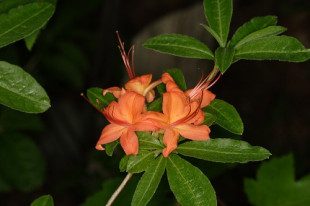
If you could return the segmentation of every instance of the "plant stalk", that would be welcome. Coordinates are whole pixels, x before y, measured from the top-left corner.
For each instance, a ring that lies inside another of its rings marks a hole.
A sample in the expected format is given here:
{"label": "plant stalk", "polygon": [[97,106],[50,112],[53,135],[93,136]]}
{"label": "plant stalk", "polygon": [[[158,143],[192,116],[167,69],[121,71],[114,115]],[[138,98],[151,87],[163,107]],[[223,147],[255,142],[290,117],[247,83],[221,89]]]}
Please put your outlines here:
{"label": "plant stalk", "polygon": [[128,173],[120,185],[117,189],[112,195],[106,205],[107,206],[111,206],[112,204],[118,196],[120,193],[124,188],[133,175],[133,173]]}

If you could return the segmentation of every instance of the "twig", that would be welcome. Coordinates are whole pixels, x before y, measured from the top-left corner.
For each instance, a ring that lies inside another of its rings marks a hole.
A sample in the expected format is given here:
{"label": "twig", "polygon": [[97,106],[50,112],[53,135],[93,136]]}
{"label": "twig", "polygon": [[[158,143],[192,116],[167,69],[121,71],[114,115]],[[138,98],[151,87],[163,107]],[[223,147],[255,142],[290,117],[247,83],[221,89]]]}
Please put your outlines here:
{"label": "twig", "polygon": [[126,177],[125,177],[123,181],[117,189],[110,198],[107,204],[105,205],[107,206],[111,206],[112,204],[120,193],[124,188],[127,183],[133,175],[133,173],[128,173]]}

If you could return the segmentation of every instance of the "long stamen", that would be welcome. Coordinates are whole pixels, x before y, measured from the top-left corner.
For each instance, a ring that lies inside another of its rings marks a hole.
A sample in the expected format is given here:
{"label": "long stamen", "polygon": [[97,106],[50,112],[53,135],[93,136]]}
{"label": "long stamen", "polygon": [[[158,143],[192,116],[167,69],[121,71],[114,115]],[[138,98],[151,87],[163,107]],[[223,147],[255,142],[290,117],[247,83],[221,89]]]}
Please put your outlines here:
{"label": "long stamen", "polygon": [[84,100],[88,103],[99,112],[101,113],[104,111],[101,110],[93,104],[92,105],[92,101],[91,103],[90,101],[83,93],[79,94],[82,96]]}
{"label": "long stamen", "polygon": [[[118,31],[116,31],[117,36],[120,44],[118,48],[119,48],[121,54],[125,67],[130,79],[133,79],[135,76],[134,66],[133,62],[134,56],[134,46],[133,46],[129,49],[128,53],[125,52],[124,43],[125,42],[122,42],[120,37]],[[131,54],[131,59],[132,63],[130,66],[130,56]]]}
{"label": "long stamen", "polygon": [[220,78],[222,76],[220,73],[217,78],[205,89],[207,89],[211,88]]}

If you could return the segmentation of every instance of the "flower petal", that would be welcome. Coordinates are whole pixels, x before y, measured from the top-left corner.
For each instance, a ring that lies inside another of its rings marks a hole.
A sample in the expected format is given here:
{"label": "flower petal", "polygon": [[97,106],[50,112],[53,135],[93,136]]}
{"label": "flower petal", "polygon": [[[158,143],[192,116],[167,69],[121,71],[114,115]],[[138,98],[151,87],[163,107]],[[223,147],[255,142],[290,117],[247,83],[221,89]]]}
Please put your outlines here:
{"label": "flower petal", "polygon": [[141,75],[143,76],[136,77],[127,82],[125,85],[126,90],[131,91],[133,91],[137,93],[142,95],[144,94],[144,90],[147,88],[150,83],[152,79],[152,74],[147,74],[145,75]]}
{"label": "flower petal", "polygon": [[[204,90],[202,94],[201,91],[196,94],[191,100],[191,102],[196,101],[198,101],[199,102],[202,95],[203,95],[203,98],[201,104],[201,108],[202,108],[210,104],[212,100],[214,100],[216,96],[216,95],[212,93],[212,92],[208,90]],[[189,96],[193,89],[190,89],[185,92],[185,93],[188,97]]]}
{"label": "flower petal", "polygon": [[172,123],[181,119],[188,115],[190,112],[190,107],[188,103],[187,98],[184,93],[174,92],[168,92],[163,94],[163,112],[168,118],[170,122],[171,123]]}
{"label": "flower petal", "polygon": [[127,92],[126,94],[122,95],[119,99],[118,104],[114,109],[113,114],[114,118],[130,123],[134,123],[139,117],[144,109],[145,99],[142,95],[138,94],[135,92]]}
{"label": "flower petal", "polygon": [[177,148],[177,144],[179,137],[179,133],[173,129],[171,128],[167,128],[165,131],[163,139],[163,142],[166,146],[167,147],[163,149],[163,155],[164,157],[168,157],[171,152]]}
{"label": "flower petal", "polygon": [[183,91],[179,89],[178,85],[176,84],[174,80],[169,73],[164,73],[161,78],[163,83],[167,84],[166,85],[166,91],[169,92],[179,92],[183,93]]}
{"label": "flower petal", "polygon": [[96,149],[99,150],[104,150],[104,148],[100,145],[105,144],[112,142],[116,140],[121,136],[123,132],[126,128],[115,124],[109,124],[103,129],[100,137],[96,145]]}
{"label": "flower petal", "polygon": [[122,90],[121,88],[117,87],[111,87],[103,90],[103,95],[106,95],[107,93],[111,93],[116,97],[114,98],[119,98],[121,96]]}
{"label": "flower petal", "polygon": [[206,140],[210,139],[210,137],[209,135],[211,130],[210,129],[207,125],[198,125],[200,126],[189,124],[181,124],[173,128],[176,130],[185,138],[193,140]]}
{"label": "flower petal", "polygon": [[120,143],[123,149],[127,156],[128,155],[134,155],[138,154],[139,147],[138,138],[134,131],[130,129],[126,129],[128,130],[124,132],[123,133],[120,139]]}

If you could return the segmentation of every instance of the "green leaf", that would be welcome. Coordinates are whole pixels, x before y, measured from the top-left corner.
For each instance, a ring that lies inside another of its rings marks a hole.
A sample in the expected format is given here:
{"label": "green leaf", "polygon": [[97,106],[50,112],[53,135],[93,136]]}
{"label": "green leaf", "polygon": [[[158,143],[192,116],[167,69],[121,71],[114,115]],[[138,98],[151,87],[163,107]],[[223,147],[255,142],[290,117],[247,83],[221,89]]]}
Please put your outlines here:
{"label": "green leaf", "polygon": [[207,141],[190,141],[179,145],[176,151],[181,154],[187,156],[205,160],[214,162],[229,163],[246,163],[250,161],[259,161],[263,160],[267,158],[271,155],[269,151],[261,147],[256,146],[252,146],[246,142],[238,140],[219,138],[211,139]]}
{"label": "green leaf", "polygon": [[143,150],[141,152],[141,149],[137,155],[130,155],[128,161],[127,166],[127,170],[125,170],[129,173],[139,173],[145,171],[150,164],[151,161],[154,160],[155,157],[154,152],[147,151]]}
{"label": "green leaf", "polygon": [[204,24],[200,24],[214,37],[221,47],[225,47],[224,43],[222,42],[221,38],[213,29],[208,26]]}
{"label": "green leaf", "polygon": [[175,82],[182,91],[186,91],[187,89],[187,88],[184,76],[181,70],[174,68],[175,69],[169,69],[164,71],[168,73],[169,73],[174,80]]}
{"label": "green leaf", "polygon": [[173,55],[183,57],[203,59],[208,59],[213,60],[214,56],[212,52],[205,44],[194,38],[185,35],[175,34],[164,34],[152,38],[146,41],[143,45],[146,48],[154,50],[159,52]]}
{"label": "green leaf", "polygon": [[122,156],[124,157],[120,160],[119,165],[120,172],[125,172],[127,167],[128,159],[129,161],[129,156],[125,155],[126,156]]}
{"label": "green leaf", "polygon": [[32,76],[19,67],[15,65],[10,64],[6,62],[0,61],[0,103],[11,108],[24,112],[31,113],[41,113],[47,110],[50,106],[50,102],[49,98],[44,90],[36,81]]}
{"label": "green leaf", "polygon": [[5,180],[13,187],[18,189],[24,192],[28,192],[33,190],[41,186],[44,180],[45,176],[45,164],[43,156],[38,148],[33,141],[29,138],[25,136],[18,134],[7,134],[0,137],[0,173]]}
{"label": "green leaf", "polygon": [[262,17],[256,17],[247,22],[243,25],[237,29],[237,30],[233,36],[229,44],[230,47],[235,47],[239,42],[240,41],[249,35],[255,32],[265,28],[269,26],[275,26],[277,23],[277,17],[275,16],[266,16]]}
{"label": "green leaf", "polygon": [[252,60],[274,60],[294,62],[302,62],[308,60],[310,57],[310,50],[305,48],[298,40],[292,37],[284,36],[271,36],[255,40],[243,45],[235,51],[235,60],[243,59]]}
{"label": "green leaf", "polygon": [[[101,206],[106,205],[109,199],[122,182],[122,181],[124,177],[119,177],[117,178],[110,178],[103,183],[102,185],[102,189],[98,191],[89,197],[87,198],[85,202],[80,205],[83,206]],[[129,205],[130,201],[132,200],[133,194],[134,191],[138,182],[139,178],[138,176],[134,175],[126,185],[117,198],[113,204],[113,206],[122,206]]]}
{"label": "green leaf", "polygon": [[30,51],[32,50],[32,48],[34,45],[39,34],[40,34],[40,30],[35,31],[33,34],[32,34],[24,39],[27,49]]}
{"label": "green leaf", "polygon": [[166,92],[166,87],[164,83],[162,83],[158,85],[157,88],[159,94],[161,95]]}
{"label": "green leaf", "polygon": [[163,99],[164,98],[160,97],[156,99],[151,103],[147,106],[147,110],[149,111],[153,111],[160,112],[162,111],[162,103]]}
{"label": "green leaf", "polygon": [[146,171],[143,175],[137,186],[131,204],[133,206],[145,206],[150,200],[154,194],[160,182],[166,167],[167,159],[162,156],[161,156],[154,160],[152,161]]}
{"label": "green leaf", "polygon": [[205,115],[204,120],[202,124],[209,126],[210,126],[216,121],[216,117],[212,114],[205,112]]}
{"label": "green leaf", "polygon": [[32,202],[31,206],[54,206],[54,204],[53,199],[51,195],[46,195],[42,196],[38,198],[33,202]]}
{"label": "green leaf", "polygon": [[258,206],[297,206],[310,205],[310,176],[309,174],[296,182],[294,171],[294,161],[292,155],[288,155],[278,158],[272,158],[270,161],[262,163],[257,172],[257,180],[246,178],[244,181],[244,188],[247,195],[251,204]]}
{"label": "green leaf", "polygon": [[106,153],[108,156],[112,156],[114,151],[114,150],[119,143],[119,140],[115,140],[117,141],[114,141],[105,145],[105,149]]}
{"label": "green leaf", "polygon": [[210,182],[206,176],[196,167],[192,165],[188,162],[184,160],[180,157],[172,154],[168,157],[167,168],[168,181],[171,189],[179,203],[184,206],[216,206],[217,204],[215,192]]}
{"label": "green leaf", "polygon": [[228,48],[224,48],[220,47],[216,50],[215,55],[216,66],[217,65],[219,69],[222,74],[229,68],[233,61],[234,53],[234,49],[229,47]]}
{"label": "green leaf", "polygon": [[232,0],[204,0],[204,9],[206,18],[209,25],[212,30],[218,35],[220,40],[218,43],[219,43],[221,47],[225,47],[229,31],[233,8],[232,7]]}
{"label": "green leaf", "polygon": [[111,102],[116,100],[116,99],[112,93],[107,93],[104,97],[103,94],[103,89],[101,88],[94,87],[87,90],[87,97],[92,104],[100,110],[102,110],[111,103]]}
{"label": "green leaf", "polygon": [[164,147],[157,138],[152,135],[148,132],[140,132],[136,131],[137,137],[138,135],[139,145],[139,149],[142,150],[162,149],[164,148]]}
{"label": "green leaf", "polygon": [[259,39],[270,36],[277,35],[282,33],[287,30],[286,29],[285,27],[277,26],[271,26],[267,27],[258,31],[252,33],[245,37],[236,44],[234,48],[238,49],[239,48],[244,44],[245,44],[254,40]]}
{"label": "green leaf", "polygon": [[244,129],[242,121],[238,113],[234,107],[228,103],[222,100],[216,99],[212,101],[210,105],[209,105],[203,109],[204,111],[213,114],[216,118],[215,123],[227,130],[235,134],[239,134],[240,136],[243,132],[243,128]]}
{"label": "green leaf", "polygon": [[32,3],[12,9],[9,13],[0,16],[0,48],[19,40],[20,40],[30,35],[44,26],[54,13],[55,8],[52,4],[48,3]]}

